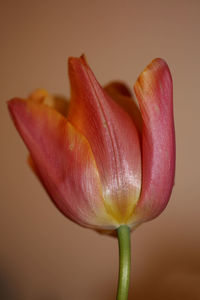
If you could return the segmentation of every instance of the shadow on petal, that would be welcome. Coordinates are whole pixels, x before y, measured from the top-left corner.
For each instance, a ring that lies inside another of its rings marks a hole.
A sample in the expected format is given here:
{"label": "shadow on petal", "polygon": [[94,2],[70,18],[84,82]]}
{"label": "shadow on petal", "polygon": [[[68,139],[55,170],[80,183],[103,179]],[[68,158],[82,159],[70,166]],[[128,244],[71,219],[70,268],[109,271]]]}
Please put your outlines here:
{"label": "shadow on petal", "polygon": [[107,93],[123,110],[127,112],[135,124],[137,129],[141,136],[142,126],[142,120],[140,111],[136,102],[128,87],[123,83],[119,81],[114,81],[105,86],[104,89]]}

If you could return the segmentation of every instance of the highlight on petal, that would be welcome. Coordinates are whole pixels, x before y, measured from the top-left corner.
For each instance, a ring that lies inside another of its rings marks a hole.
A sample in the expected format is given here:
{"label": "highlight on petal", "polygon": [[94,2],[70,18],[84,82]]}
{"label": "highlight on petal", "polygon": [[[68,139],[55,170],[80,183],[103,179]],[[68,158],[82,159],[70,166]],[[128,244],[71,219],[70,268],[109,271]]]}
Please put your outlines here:
{"label": "highlight on petal", "polygon": [[17,128],[28,148],[30,153],[34,170],[42,182],[54,202],[61,212],[74,221],[84,226],[99,229],[109,229],[116,228],[116,222],[106,211],[102,197],[102,190],[98,172],[92,151],[86,138],[81,134],[59,113],[55,110],[45,105],[38,104],[33,101],[27,101],[20,99],[12,99],[8,104],[10,112]]}
{"label": "highlight on petal", "polygon": [[141,159],[139,135],[135,125],[126,111],[121,108],[102,88],[97,81],[94,75],[83,57],[79,58],[69,58],[69,72],[71,87],[71,98],[68,118],[75,128],[83,134],[87,139],[93,152],[103,187],[103,196],[105,205],[110,214],[114,217],[119,224],[128,224],[140,195],[141,181]]}
{"label": "highlight on petal", "polygon": [[175,139],[173,113],[173,96],[171,75],[167,64],[161,59],[155,59],[143,72],[139,77],[134,88],[139,104],[141,111],[143,122],[142,149],[142,186],[141,195],[135,211],[135,217],[144,220],[148,220],[153,218],[160,214],[167,204],[171,193],[174,182],[175,164]]}

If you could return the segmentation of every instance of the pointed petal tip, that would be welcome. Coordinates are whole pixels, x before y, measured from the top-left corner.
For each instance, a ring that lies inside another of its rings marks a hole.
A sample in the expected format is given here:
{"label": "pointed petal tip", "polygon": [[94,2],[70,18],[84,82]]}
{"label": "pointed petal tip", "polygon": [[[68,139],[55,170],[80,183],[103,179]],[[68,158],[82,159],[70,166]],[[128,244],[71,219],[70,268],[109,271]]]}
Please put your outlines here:
{"label": "pointed petal tip", "polygon": [[79,57],[74,57],[72,56],[68,58],[68,63],[69,69],[72,69],[78,66],[88,66],[86,56],[84,53]]}

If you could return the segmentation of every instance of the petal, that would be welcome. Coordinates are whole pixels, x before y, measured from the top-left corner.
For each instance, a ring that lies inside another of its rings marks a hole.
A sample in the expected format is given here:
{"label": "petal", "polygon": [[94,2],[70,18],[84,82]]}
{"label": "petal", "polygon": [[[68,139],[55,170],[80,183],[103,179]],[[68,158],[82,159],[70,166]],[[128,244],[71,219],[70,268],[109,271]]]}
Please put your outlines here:
{"label": "petal", "polygon": [[143,164],[142,173],[142,187],[141,196],[136,208],[135,214],[139,216],[144,220],[152,219],[153,218],[160,214],[167,204],[171,193],[174,182],[175,166],[175,139],[173,113],[173,101],[172,80],[168,66],[162,59],[155,59],[143,72],[138,79],[134,87],[141,111],[143,121],[142,152],[142,160]]}
{"label": "petal", "polygon": [[116,227],[116,223],[106,211],[101,194],[102,192],[99,177],[94,158],[87,140],[59,113],[55,110],[45,105],[19,99],[14,99],[9,102],[9,109],[17,128],[28,148],[31,155],[33,168],[45,187],[54,202],[63,214],[81,225],[98,229],[109,229]]}
{"label": "petal", "polygon": [[142,119],[140,111],[138,107],[129,90],[125,84],[121,82],[115,81],[116,82],[112,82],[104,87],[104,89],[113,100],[127,112],[132,119],[140,135],[141,135],[142,127]]}
{"label": "petal", "polygon": [[109,212],[120,224],[127,223],[132,214],[139,197],[141,184],[141,155],[138,132],[133,122],[127,113],[106,94],[97,81],[94,75],[83,57],[79,58],[69,58],[69,73],[71,85],[71,99],[68,117],[69,121],[87,138],[92,149],[103,186],[103,195],[106,207]]}
{"label": "petal", "polygon": [[55,109],[59,112],[66,117],[68,112],[69,105],[69,101],[66,99],[62,97],[54,96],[50,95],[46,90],[42,89],[37,89],[32,93],[31,93],[28,99],[28,101],[32,101],[35,103],[42,104],[46,105]]}

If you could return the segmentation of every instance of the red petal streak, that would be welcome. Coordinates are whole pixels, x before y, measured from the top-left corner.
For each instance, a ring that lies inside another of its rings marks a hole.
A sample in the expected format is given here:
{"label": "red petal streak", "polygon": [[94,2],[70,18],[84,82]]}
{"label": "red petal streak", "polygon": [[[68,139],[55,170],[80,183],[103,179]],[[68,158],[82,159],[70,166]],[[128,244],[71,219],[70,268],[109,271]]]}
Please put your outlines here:
{"label": "red petal streak", "polygon": [[127,223],[129,218],[132,214],[140,193],[141,179],[141,157],[138,133],[134,124],[128,114],[113,101],[100,86],[91,70],[85,61],[83,57],[79,58],[73,58],[69,59],[69,72],[71,84],[71,99],[68,118],[73,125],[86,137],[89,142],[95,158],[103,187],[103,195],[107,211],[120,223]]}
{"label": "red petal streak", "polygon": [[25,142],[29,150],[34,163],[34,169],[58,208],[68,217],[82,225],[95,228],[105,228],[109,229],[117,225],[107,213],[104,206],[101,194],[101,189],[99,177],[94,159],[89,145],[86,139],[59,113],[55,110],[47,106],[19,99],[14,99],[9,102],[9,108],[14,121],[17,128]]}
{"label": "red petal streak", "polygon": [[171,193],[174,181],[175,165],[175,138],[174,129],[173,110],[172,79],[167,64],[161,59],[155,59],[143,72],[138,79],[135,85],[135,91],[141,110],[143,121],[143,143],[142,160],[143,164],[142,173],[142,187],[141,196],[136,208],[135,214],[146,220],[151,219],[160,214],[167,204]]}

